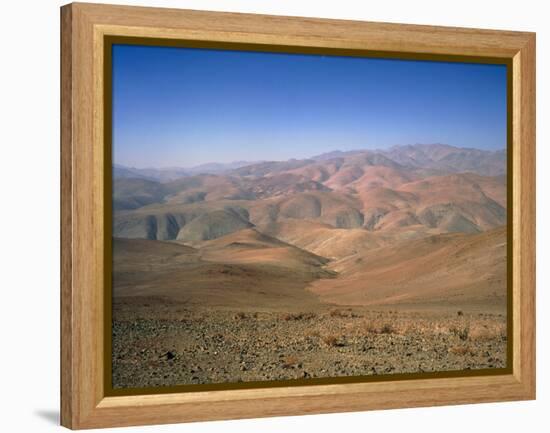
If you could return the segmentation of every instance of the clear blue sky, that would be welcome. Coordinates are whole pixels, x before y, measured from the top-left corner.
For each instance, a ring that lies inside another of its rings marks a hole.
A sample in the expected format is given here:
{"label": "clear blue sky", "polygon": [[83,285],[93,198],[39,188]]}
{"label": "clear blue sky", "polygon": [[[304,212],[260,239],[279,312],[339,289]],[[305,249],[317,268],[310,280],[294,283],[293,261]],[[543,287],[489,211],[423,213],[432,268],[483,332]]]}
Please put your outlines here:
{"label": "clear blue sky", "polygon": [[329,151],[388,147],[396,144],[437,143],[485,149],[503,149],[506,145],[506,66],[343,57],[138,46],[114,45],[113,50],[113,162],[136,167],[193,166],[208,162],[229,162],[239,160],[279,160],[308,157]]}

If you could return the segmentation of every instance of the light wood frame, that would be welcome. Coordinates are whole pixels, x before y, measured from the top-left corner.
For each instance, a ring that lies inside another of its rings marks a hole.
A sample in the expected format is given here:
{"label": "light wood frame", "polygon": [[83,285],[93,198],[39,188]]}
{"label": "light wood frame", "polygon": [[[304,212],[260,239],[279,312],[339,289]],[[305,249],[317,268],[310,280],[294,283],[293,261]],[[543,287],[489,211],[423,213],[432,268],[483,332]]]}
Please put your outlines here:
{"label": "light wood frame", "polygon": [[[61,424],[72,429],[304,414],[530,399],[535,399],[535,33],[270,16],[76,3],[61,8],[61,307]],[[501,375],[392,381],[340,384],[106,397],[104,390],[104,281],[103,240],[105,224],[104,197],[108,193],[104,180],[103,111],[103,38],[110,35],[302,47],[407,53],[421,56],[434,54],[499,58],[510,60],[512,65],[512,181],[513,296],[512,313],[513,322],[512,373]]]}

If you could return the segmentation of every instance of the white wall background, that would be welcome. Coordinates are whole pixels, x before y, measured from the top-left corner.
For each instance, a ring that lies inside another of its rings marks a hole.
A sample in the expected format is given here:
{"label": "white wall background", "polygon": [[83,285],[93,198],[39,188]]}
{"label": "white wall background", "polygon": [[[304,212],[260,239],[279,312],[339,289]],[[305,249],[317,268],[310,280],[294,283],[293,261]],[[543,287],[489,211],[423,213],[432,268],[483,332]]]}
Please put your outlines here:
{"label": "white wall background", "polygon": [[[0,244],[2,259],[0,270],[1,313],[0,396],[3,405],[0,427],[3,431],[22,431],[37,432],[58,430],[59,390],[59,44],[59,0],[4,1],[1,7],[2,64],[0,68],[1,148],[0,175],[1,179]],[[463,0],[454,2],[414,0],[364,2],[349,0],[328,1],[284,0],[215,0],[119,1],[124,4],[302,16],[533,31],[537,31],[538,143],[537,149],[538,217],[538,401],[296,417],[130,428],[128,432],[289,432],[355,430],[389,432],[404,430],[408,432],[488,432],[547,431],[550,405],[550,353],[548,341],[550,297],[547,289],[550,282],[550,230],[544,218],[550,207],[550,169],[549,128],[550,32],[546,2],[532,0],[498,1]]]}

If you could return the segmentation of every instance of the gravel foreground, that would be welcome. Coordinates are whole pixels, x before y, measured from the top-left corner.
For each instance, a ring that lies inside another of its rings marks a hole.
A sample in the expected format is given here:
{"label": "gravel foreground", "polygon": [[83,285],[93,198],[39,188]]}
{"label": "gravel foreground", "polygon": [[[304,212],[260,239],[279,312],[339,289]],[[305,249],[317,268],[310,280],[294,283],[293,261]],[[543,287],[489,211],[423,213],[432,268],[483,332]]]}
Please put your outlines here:
{"label": "gravel foreground", "polygon": [[181,306],[163,306],[161,311],[152,304],[134,305],[116,304],[113,313],[113,388],[157,387],[190,384],[204,384],[351,376],[381,375],[495,368],[506,368],[506,317],[502,314],[471,313],[459,311],[443,313],[380,311],[344,308],[305,312],[230,311],[226,310],[185,308]]}

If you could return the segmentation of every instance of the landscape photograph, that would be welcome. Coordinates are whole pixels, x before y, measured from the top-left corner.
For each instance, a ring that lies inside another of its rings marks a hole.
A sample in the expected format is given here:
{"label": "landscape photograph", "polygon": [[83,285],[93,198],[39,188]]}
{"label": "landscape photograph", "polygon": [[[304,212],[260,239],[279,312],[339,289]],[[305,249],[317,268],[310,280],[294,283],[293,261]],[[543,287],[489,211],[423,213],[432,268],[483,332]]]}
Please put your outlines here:
{"label": "landscape photograph", "polygon": [[508,367],[508,304],[507,71],[505,65],[278,53],[114,44],[112,58],[112,387],[118,389],[266,382],[375,376],[496,370]]}

